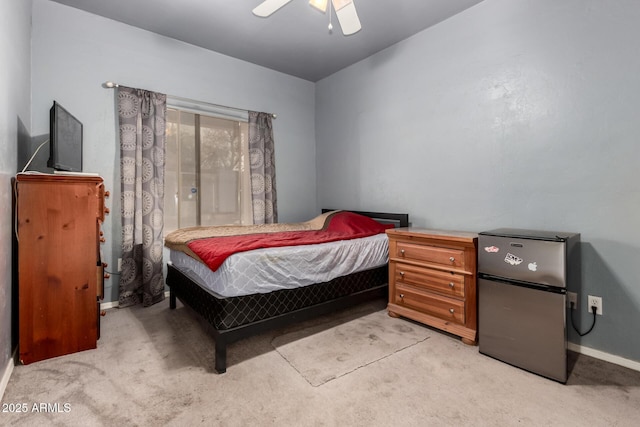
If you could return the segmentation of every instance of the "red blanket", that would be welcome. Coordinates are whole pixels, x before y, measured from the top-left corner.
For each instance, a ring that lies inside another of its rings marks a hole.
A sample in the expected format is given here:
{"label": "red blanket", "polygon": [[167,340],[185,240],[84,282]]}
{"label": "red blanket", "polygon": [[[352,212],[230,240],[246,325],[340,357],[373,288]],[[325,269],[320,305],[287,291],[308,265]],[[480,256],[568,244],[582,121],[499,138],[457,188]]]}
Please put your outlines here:
{"label": "red blanket", "polygon": [[194,253],[214,271],[231,255],[235,253],[257,249],[275,247],[306,245],[367,237],[382,233],[388,228],[392,228],[393,224],[382,224],[370,218],[350,212],[342,211],[331,216],[328,221],[328,226],[321,230],[305,231],[293,231],[217,237],[192,240],[187,245]]}

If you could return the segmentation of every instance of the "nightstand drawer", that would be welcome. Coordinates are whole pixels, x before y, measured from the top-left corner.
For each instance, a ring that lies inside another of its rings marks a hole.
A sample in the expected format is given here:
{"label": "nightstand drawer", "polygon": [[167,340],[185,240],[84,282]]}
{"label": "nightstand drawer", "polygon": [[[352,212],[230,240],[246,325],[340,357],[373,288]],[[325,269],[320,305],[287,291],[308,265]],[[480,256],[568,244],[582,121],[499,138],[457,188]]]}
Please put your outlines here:
{"label": "nightstand drawer", "polygon": [[395,287],[395,293],[393,297],[395,304],[435,316],[442,319],[460,324],[465,324],[465,310],[464,301],[454,299],[422,291],[416,288],[397,283]]}
{"label": "nightstand drawer", "polygon": [[453,268],[464,269],[464,250],[439,247],[435,246],[420,245],[402,242],[397,242],[396,249],[394,256],[397,258],[413,261],[434,263]]}
{"label": "nightstand drawer", "polygon": [[465,293],[464,284],[465,279],[464,275],[438,270],[430,269],[402,263],[394,263],[395,271],[394,275],[395,283],[400,283],[409,284],[440,293],[445,295],[463,298]]}

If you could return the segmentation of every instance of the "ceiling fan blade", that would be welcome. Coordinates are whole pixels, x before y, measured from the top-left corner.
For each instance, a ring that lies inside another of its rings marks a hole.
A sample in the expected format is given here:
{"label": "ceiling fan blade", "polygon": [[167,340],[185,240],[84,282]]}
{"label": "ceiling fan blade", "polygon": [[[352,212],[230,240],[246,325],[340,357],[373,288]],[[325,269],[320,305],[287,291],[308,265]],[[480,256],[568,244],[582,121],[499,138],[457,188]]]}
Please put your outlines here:
{"label": "ceiling fan blade", "polygon": [[353,0],[332,0],[332,3],[336,12],[337,17],[343,32],[345,36],[353,34],[357,32],[361,29],[361,24],[357,14]]}
{"label": "ceiling fan blade", "polygon": [[260,17],[268,17],[282,7],[292,0],[266,0],[252,10],[253,14]]}

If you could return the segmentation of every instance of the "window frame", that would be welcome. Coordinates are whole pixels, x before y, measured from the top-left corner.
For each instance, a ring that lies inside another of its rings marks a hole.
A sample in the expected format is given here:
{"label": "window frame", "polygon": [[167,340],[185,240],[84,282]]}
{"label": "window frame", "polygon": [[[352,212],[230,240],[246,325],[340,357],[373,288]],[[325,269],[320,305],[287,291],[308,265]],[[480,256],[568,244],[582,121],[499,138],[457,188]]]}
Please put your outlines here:
{"label": "window frame", "polygon": [[[193,172],[195,176],[196,194],[196,224],[202,225],[202,176],[201,153],[202,144],[201,127],[201,116],[244,123],[248,125],[249,111],[181,98],[167,96],[167,109],[175,110],[186,113],[194,114],[194,127],[197,131],[194,134],[195,163]],[[241,147],[241,160],[240,179],[238,183],[239,213],[240,224],[249,224],[254,222],[252,212],[249,156],[248,127],[246,131],[246,139]],[[183,185],[183,176],[185,172],[180,168],[182,164],[182,150],[178,149],[178,168],[176,176],[177,180],[176,184],[179,191],[176,212],[176,227],[181,228],[180,224],[184,207],[181,193]],[[172,231],[165,228],[164,235]],[[230,224],[238,225],[235,222]],[[165,201],[167,197],[165,192]]]}

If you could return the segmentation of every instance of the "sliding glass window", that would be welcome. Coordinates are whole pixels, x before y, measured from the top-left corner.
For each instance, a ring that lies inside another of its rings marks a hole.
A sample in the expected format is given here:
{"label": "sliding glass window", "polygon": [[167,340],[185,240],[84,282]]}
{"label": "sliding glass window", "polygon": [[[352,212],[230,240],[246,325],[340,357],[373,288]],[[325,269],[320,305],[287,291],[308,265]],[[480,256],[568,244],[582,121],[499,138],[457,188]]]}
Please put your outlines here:
{"label": "sliding glass window", "polygon": [[238,225],[251,223],[250,177],[248,161],[248,127],[245,121],[215,117],[174,108],[167,108],[167,131],[165,181],[165,225],[164,230],[165,234],[178,228],[193,226],[222,225]]}

